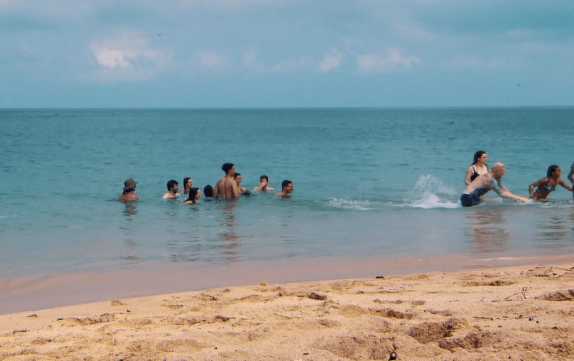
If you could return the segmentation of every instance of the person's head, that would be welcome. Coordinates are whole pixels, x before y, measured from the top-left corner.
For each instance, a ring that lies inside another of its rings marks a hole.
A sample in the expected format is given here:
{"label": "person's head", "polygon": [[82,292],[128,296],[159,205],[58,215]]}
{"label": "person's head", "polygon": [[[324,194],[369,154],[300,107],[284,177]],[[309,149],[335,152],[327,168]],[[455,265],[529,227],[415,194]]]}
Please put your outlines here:
{"label": "person's head", "polygon": [[213,197],[214,192],[213,189],[211,185],[206,185],[208,186],[205,186],[203,191],[206,198],[207,197]]}
{"label": "person's head", "polygon": [[242,175],[239,173],[235,173],[234,178],[236,180],[238,187],[241,184],[242,180]]}
{"label": "person's head", "polygon": [[[233,163],[225,163],[222,165],[222,169],[226,174],[227,175],[233,175],[235,174],[235,170],[234,165]],[[229,173],[232,172],[231,174]]]}
{"label": "person's head", "polygon": [[167,182],[167,187],[168,191],[175,193],[178,191],[179,187],[179,185],[177,181],[175,180],[171,180]]}
{"label": "person's head", "polygon": [[193,201],[194,203],[198,200],[200,199],[201,194],[200,189],[196,187],[195,187],[190,188],[190,189],[187,201]]}
{"label": "person's head", "polygon": [[264,181],[267,183],[269,182],[268,176],[264,175],[261,175],[260,178],[260,183]]}
{"label": "person's head", "polygon": [[124,183],[123,193],[127,193],[135,191],[137,183],[131,178],[129,179],[127,179]]}
{"label": "person's head", "polygon": [[498,162],[499,163],[495,163],[492,167],[492,173],[494,178],[498,180],[502,179],[502,178],[504,175],[506,170],[506,166],[502,163]]}
{"label": "person's head", "polygon": [[282,190],[288,193],[290,193],[293,191],[294,187],[292,182],[288,180],[284,180],[282,183]]}
{"label": "person's head", "polygon": [[482,151],[477,151],[474,155],[474,160],[473,164],[477,164],[479,161],[483,163],[485,165],[488,160],[488,156],[486,152]]}
{"label": "person's head", "polygon": [[561,170],[559,166],[555,165],[552,165],[548,167],[547,173],[547,177],[549,178],[555,176],[555,177],[559,177],[561,174]]}
{"label": "person's head", "polygon": [[183,183],[184,189],[191,189],[189,188],[193,187],[193,179],[189,177],[185,177],[183,180]]}

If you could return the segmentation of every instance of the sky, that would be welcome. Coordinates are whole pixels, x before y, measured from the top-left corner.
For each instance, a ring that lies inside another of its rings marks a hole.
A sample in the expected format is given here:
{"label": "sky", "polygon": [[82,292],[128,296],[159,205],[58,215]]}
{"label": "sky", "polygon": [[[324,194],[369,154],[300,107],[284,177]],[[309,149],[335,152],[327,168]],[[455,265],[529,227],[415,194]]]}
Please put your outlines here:
{"label": "sky", "polygon": [[574,106],[574,1],[456,0],[177,0],[170,1],[127,0],[0,0],[0,108],[257,108],[280,107],[440,107],[463,106]]}

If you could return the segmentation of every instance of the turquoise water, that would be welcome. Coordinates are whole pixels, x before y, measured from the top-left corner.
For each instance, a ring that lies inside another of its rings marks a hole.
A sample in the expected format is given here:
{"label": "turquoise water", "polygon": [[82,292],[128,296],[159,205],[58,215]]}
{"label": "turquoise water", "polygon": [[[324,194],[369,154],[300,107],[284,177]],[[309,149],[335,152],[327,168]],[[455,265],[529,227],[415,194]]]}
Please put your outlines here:
{"label": "turquoise water", "polygon": [[[475,260],[574,255],[574,211],[572,194],[561,188],[552,194],[553,204],[522,205],[500,200],[463,210],[457,202],[464,187],[464,176],[476,150],[488,151],[490,164],[499,161],[508,164],[504,184],[515,193],[526,197],[529,184],[545,176],[548,165],[561,165],[565,177],[574,159],[574,107],[558,108],[271,109],[158,110],[102,110],[98,109],[0,110],[0,280],[83,272],[114,272],[119,269],[143,270],[151,263],[168,266],[178,263],[189,269],[272,261],[307,260],[324,257],[360,263],[366,258],[410,257],[431,259],[459,255]],[[220,168],[224,162],[233,162],[244,179],[242,186],[255,187],[261,174],[269,175],[271,185],[278,189],[283,178],[291,180],[295,186],[292,200],[284,201],[262,194],[232,202],[203,202],[198,207],[162,200],[168,180],[193,177],[195,186],[213,185],[224,175]],[[126,178],[135,178],[140,202],[129,206],[116,202]]]}

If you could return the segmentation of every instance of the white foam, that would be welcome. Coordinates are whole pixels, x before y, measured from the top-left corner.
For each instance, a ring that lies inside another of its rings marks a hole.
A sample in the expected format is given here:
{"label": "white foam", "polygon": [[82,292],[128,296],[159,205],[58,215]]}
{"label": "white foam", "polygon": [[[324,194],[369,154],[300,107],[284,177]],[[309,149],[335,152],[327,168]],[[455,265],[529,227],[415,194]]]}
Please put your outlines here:
{"label": "white foam", "polygon": [[369,201],[355,200],[339,198],[332,198],[328,203],[328,205],[333,207],[346,209],[361,210],[369,210],[373,209]]}

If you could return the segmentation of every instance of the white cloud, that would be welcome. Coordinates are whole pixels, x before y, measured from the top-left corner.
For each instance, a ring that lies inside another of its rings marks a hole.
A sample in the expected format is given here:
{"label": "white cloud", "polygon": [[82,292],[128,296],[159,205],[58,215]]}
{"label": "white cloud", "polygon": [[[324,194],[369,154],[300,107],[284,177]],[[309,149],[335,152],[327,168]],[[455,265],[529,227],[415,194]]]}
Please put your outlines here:
{"label": "white cloud", "polygon": [[340,66],[344,57],[344,55],[337,50],[334,50],[331,54],[327,54],[323,59],[318,65],[317,67],[320,72],[325,73],[333,70]]}
{"label": "white cloud", "polygon": [[276,64],[271,67],[271,71],[275,72],[284,73],[303,68],[312,63],[310,57],[304,57],[297,60],[283,60]]}
{"label": "white cloud", "polygon": [[394,71],[407,71],[411,69],[413,65],[420,64],[421,60],[415,56],[404,56],[402,50],[395,48],[390,48],[386,55],[379,53],[360,55],[356,57],[359,71],[365,73],[375,72],[380,73],[388,73]]}
{"label": "white cloud", "polygon": [[90,48],[91,52],[95,56],[99,69],[94,72],[80,76],[80,80],[102,83],[132,82],[145,81],[151,79],[160,71],[164,69],[171,63],[172,55],[171,51],[155,49],[150,48],[148,39],[138,32],[122,32],[117,37],[91,43]]}
{"label": "white cloud", "polygon": [[193,56],[199,61],[199,65],[203,67],[212,68],[216,68],[221,67],[225,60],[222,56],[215,52],[197,51]]}
{"label": "white cloud", "polygon": [[519,70],[524,67],[520,64],[512,64],[508,63],[505,59],[497,58],[493,58],[488,60],[482,59],[476,56],[467,57],[459,56],[454,59],[449,65],[448,68],[453,69],[472,68],[486,70]]}

